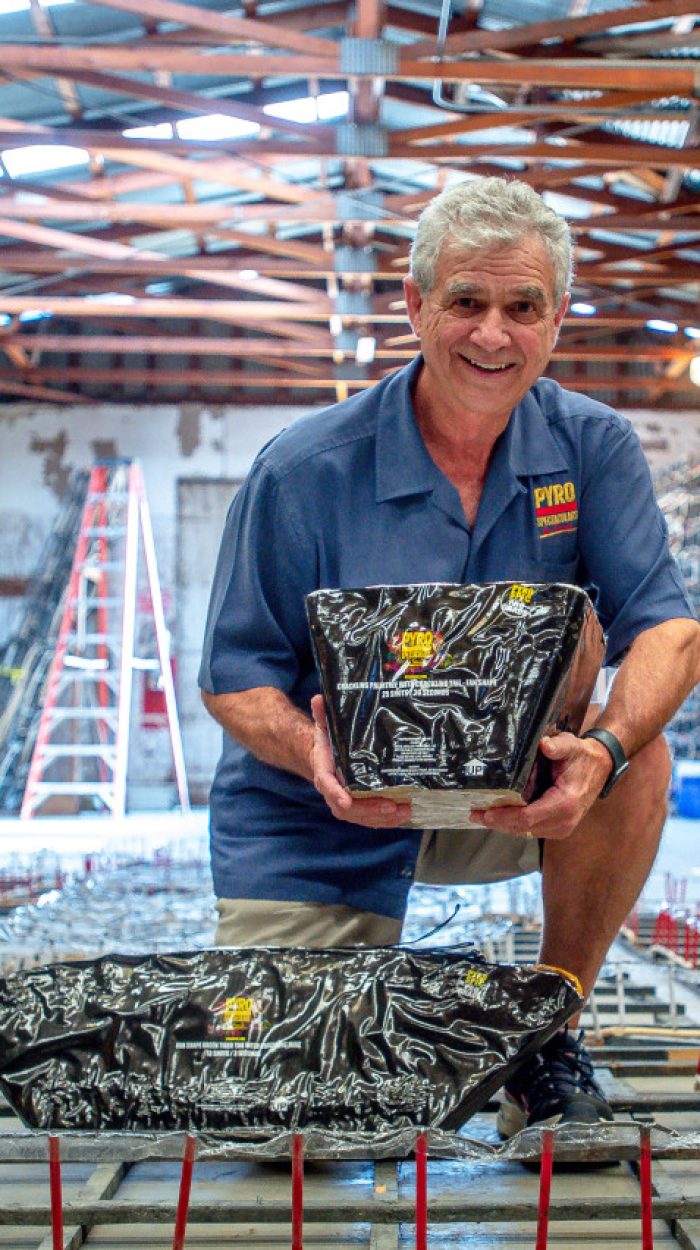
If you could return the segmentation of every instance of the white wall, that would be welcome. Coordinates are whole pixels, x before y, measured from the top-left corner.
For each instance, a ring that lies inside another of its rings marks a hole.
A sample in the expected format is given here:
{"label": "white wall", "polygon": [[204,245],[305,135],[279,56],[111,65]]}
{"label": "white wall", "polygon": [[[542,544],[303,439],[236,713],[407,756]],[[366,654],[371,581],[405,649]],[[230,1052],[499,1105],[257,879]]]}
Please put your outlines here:
{"label": "white wall", "polygon": [[[161,578],[165,589],[173,591],[175,566],[174,529],[176,506],[176,484],[178,477],[239,478],[245,474],[259,447],[304,410],[267,408],[201,408],[191,405],[162,405],[146,408],[118,404],[60,408],[14,403],[0,408],[0,576],[26,576],[34,567],[72,471],[106,455],[140,459],[142,463],[157,542]],[[6,636],[17,604],[0,600],[0,641]]]}
{"label": "white wall", "polygon": [[[126,404],[54,407],[21,403],[0,407],[0,576],[26,576],[33,571],[72,469],[89,466],[96,458],[107,456],[136,457],[142,462],[155,532],[161,580],[176,641],[178,636],[175,601],[177,484],[178,478],[238,479],[244,476],[257,450],[273,435],[307,409],[250,407],[242,408],[167,404],[146,408]],[[631,411],[654,469],[688,455],[700,456],[700,411],[671,413]],[[10,635],[21,602],[0,598],[0,645]],[[151,737],[145,751],[136,752],[142,771],[151,778],[164,765]],[[217,547],[219,534],[211,534],[212,550]]]}

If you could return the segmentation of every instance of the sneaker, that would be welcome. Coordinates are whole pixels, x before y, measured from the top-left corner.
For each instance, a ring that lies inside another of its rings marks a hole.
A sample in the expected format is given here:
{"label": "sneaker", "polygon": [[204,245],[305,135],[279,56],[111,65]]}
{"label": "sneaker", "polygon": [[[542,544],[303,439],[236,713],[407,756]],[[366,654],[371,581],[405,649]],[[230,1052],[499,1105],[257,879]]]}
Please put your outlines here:
{"label": "sneaker", "polygon": [[509,1138],[525,1127],[538,1124],[556,1124],[561,1122],[596,1123],[613,1120],[613,1113],[593,1075],[593,1062],[583,1043],[583,1030],[576,1036],[567,1029],[551,1038],[540,1051],[523,1064],[506,1084],[498,1115],[497,1129],[501,1138]]}

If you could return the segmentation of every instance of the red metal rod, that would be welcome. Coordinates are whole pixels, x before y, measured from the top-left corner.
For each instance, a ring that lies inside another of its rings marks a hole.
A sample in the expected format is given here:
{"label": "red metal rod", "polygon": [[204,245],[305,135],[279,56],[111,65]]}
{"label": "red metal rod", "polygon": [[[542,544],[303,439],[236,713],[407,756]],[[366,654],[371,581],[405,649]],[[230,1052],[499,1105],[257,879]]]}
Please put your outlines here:
{"label": "red metal rod", "polygon": [[641,1202],[642,1250],[653,1250],[653,1217],[652,1184],[651,1141],[651,1130],[649,1125],[641,1125],[640,1130],[640,1178]]}
{"label": "red metal rod", "polygon": [[427,1135],[421,1132],[417,1134],[415,1147],[416,1165],[416,1181],[415,1204],[416,1228],[416,1250],[427,1250]]}
{"label": "red metal rod", "polygon": [[552,1128],[543,1128],[542,1133],[542,1149],[540,1167],[539,1201],[536,1250],[547,1250],[550,1202],[554,1147],[554,1133]]}
{"label": "red metal rod", "polygon": [[191,1188],[194,1162],[196,1153],[197,1138],[194,1134],[188,1133],[185,1139],[179,1192],[173,1243],[173,1250],[183,1250],[185,1239]]}
{"label": "red metal rod", "polygon": [[62,1207],[62,1186],[59,1136],[52,1134],[48,1138],[49,1158],[49,1172],[52,1238],[53,1250],[63,1250],[64,1244],[63,1212]]}
{"label": "red metal rod", "polygon": [[303,1214],[304,1158],[304,1139],[302,1133],[294,1133],[292,1140],[292,1231],[291,1250],[303,1250]]}

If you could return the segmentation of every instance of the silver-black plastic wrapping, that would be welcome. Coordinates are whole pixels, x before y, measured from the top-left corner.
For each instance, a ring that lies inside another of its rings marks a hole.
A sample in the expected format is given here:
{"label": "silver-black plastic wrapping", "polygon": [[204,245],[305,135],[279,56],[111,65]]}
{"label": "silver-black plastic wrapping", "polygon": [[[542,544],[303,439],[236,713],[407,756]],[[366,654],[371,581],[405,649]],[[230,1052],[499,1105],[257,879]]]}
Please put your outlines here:
{"label": "silver-black plastic wrapping", "polygon": [[313,1129],[353,1137],[416,1128],[455,1129],[486,1102],[513,1069],[578,1009],[581,1001],[572,979],[556,970],[527,965],[492,965],[474,953],[394,947],[322,950],[260,948],[215,950],[155,956],[107,956],[97,960],[57,963],[14,974],[0,981],[0,1089],[27,1126],[44,1130],[163,1132],[182,1130],[207,1132],[238,1140],[265,1141],[286,1130]]}
{"label": "silver-black plastic wrapping", "polygon": [[580,729],[604,655],[603,633],[587,593],[572,585],[501,582],[481,585],[432,584],[315,591],[306,598],[310,629],[327,711],[330,738],[337,765],[351,793],[379,791],[420,800],[421,791],[433,791],[410,824],[427,825],[463,824],[465,807],[447,791],[473,794],[475,806],[527,801],[543,791],[548,783],[547,762],[537,749],[544,733]]}

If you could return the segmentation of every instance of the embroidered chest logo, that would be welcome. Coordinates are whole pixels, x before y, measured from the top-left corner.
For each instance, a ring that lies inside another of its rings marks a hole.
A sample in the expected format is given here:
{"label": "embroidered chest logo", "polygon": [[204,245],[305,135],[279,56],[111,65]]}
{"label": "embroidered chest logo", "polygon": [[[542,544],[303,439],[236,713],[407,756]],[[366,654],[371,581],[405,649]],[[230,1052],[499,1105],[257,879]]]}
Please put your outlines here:
{"label": "embroidered chest logo", "polygon": [[533,494],[537,529],[541,539],[576,530],[579,515],[574,482],[567,482],[533,488]]}

